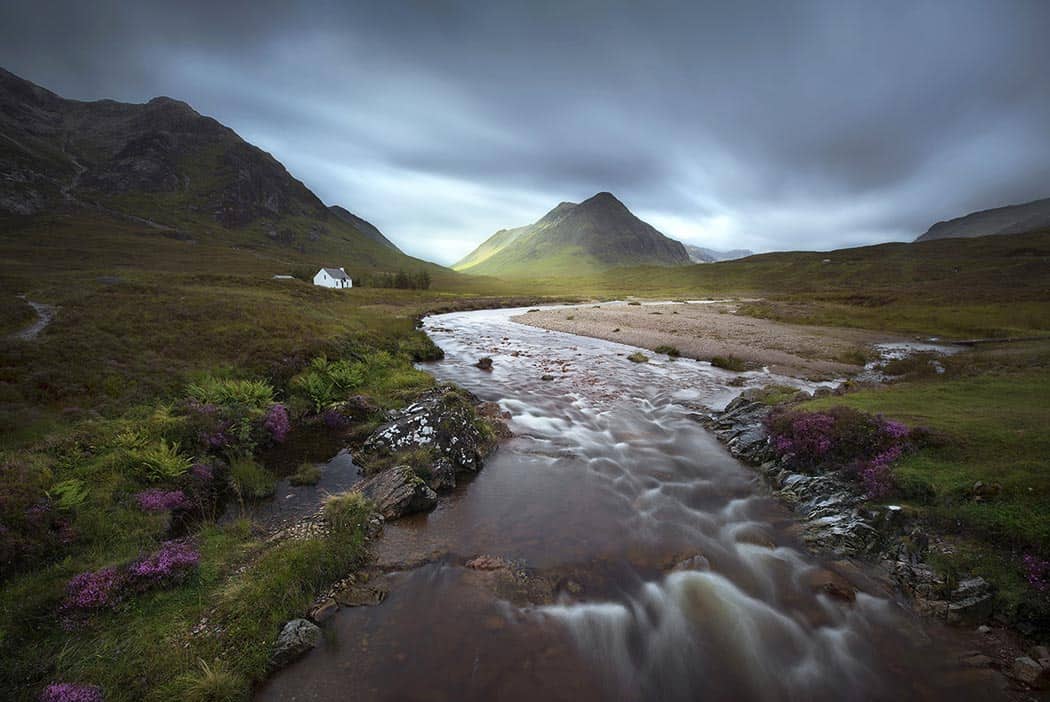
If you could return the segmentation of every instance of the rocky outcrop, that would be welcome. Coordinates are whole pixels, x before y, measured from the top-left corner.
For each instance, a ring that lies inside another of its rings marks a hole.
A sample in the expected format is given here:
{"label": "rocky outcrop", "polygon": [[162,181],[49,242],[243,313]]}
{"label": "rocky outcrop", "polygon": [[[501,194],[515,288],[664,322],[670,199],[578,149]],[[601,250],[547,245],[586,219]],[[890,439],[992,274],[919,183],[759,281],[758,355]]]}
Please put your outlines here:
{"label": "rocky outcrop", "polygon": [[282,667],[292,662],[317,645],[321,638],[321,629],[313,623],[305,619],[293,619],[286,623],[279,635],[270,662],[272,668]]}
{"label": "rocky outcrop", "polygon": [[390,413],[386,422],[367,438],[359,450],[354,453],[354,459],[366,475],[380,473],[392,465],[409,464],[424,477],[430,488],[436,490],[449,489],[455,486],[457,473],[476,473],[482,467],[485,456],[494,449],[500,438],[509,434],[505,424],[505,418],[492,403],[481,403],[470,393],[450,385],[443,385],[426,392],[407,407]]}
{"label": "rocky outcrop", "polygon": [[815,550],[840,556],[857,556],[870,557],[878,553],[882,540],[881,534],[873,525],[864,507],[864,498],[854,484],[832,473],[808,474],[795,471],[776,458],[769,446],[764,422],[773,407],[754,398],[755,394],[745,392],[729,404],[722,412],[701,417],[702,421],[726,446],[735,457],[758,467],[778,496],[799,515],[804,540]]}
{"label": "rocky outcrop", "polygon": [[[815,551],[840,557],[858,558],[879,563],[887,578],[912,601],[917,611],[958,624],[976,624],[992,616],[995,601],[993,588],[980,577],[948,580],[925,562],[931,541],[911,510],[897,505],[875,506],[869,504],[857,484],[833,472],[804,473],[779,460],[769,445],[765,422],[773,408],[761,401],[762,391],[747,391],[732,401],[723,411],[697,416],[736,458],[757,467],[777,496],[798,515],[803,539]],[[796,399],[811,397],[803,392]]]}
{"label": "rocky outcrop", "polygon": [[397,466],[375,475],[354,486],[352,490],[365,496],[374,504],[376,511],[388,520],[396,519],[409,514],[431,509],[437,504],[437,494],[408,466]]}

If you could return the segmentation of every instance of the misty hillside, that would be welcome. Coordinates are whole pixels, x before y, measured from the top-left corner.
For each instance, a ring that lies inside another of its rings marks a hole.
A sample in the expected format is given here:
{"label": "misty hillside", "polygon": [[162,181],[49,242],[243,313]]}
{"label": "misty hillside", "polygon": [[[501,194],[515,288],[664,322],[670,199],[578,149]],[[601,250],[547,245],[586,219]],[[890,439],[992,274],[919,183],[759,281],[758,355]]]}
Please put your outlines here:
{"label": "misty hillside", "polygon": [[936,239],[1027,233],[1050,229],[1050,198],[1002,207],[971,213],[964,216],[934,224],[925,233],[918,237],[915,241],[926,241]]}
{"label": "misty hillside", "polygon": [[579,204],[562,202],[534,224],[497,232],[466,257],[454,265],[454,269],[473,274],[519,276],[574,275],[628,265],[684,265],[690,262],[686,248],[679,242],[669,238],[631,213],[628,208],[610,193],[601,192]]}
{"label": "misty hillside", "polygon": [[733,260],[746,257],[753,255],[753,251],[745,249],[736,249],[725,251],[718,250],[686,243],[685,246],[691,262],[696,263],[707,263]]}

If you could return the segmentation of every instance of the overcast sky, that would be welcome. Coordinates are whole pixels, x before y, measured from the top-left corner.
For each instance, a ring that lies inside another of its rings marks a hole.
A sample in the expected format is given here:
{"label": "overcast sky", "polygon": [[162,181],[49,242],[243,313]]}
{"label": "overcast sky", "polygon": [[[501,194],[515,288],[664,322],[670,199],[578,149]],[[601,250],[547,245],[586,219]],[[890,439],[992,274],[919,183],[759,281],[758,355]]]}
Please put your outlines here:
{"label": "overcast sky", "polygon": [[69,98],[142,102],[161,94],[183,99],[273,154],[327,203],[341,204],[374,223],[407,252],[446,264],[456,260],[498,229],[530,223],[562,200],[580,201],[601,190],[613,192],[640,216],[671,237],[716,248],[822,249],[915,237],[935,221],[975,210],[1050,196],[1050,2],[966,2],[606,2],[581,0],[369,2],[145,2],[6,0],[0,6],[0,65]]}

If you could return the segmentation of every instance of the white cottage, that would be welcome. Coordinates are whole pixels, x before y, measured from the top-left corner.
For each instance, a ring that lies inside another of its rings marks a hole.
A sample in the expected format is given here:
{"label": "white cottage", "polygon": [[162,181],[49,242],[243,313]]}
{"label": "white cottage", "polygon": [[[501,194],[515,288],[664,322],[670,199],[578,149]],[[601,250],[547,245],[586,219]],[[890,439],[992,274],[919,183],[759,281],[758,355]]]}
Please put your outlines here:
{"label": "white cottage", "polygon": [[320,269],[313,279],[314,285],[331,288],[352,288],[352,279],[348,276],[343,268],[329,268],[325,267]]}

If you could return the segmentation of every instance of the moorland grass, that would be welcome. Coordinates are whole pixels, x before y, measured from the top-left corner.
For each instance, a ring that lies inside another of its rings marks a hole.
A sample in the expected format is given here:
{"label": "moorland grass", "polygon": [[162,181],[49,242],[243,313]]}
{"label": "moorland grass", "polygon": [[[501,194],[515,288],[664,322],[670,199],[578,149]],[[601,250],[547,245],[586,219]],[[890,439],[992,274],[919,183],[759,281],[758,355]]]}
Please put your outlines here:
{"label": "moorland grass", "polygon": [[[940,556],[943,565],[954,564],[960,571],[980,573],[997,585],[1007,606],[1016,609],[1041,598],[1024,581],[1020,559],[1026,554],[1050,555],[1050,465],[1050,437],[1045,430],[1050,424],[1050,355],[1047,344],[1026,344],[987,350],[946,359],[944,376],[924,374],[896,384],[807,402],[802,407],[813,410],[845,405],[932,430],[932,442],[902,459],[893,471],[902,497],[942,531],[960,541],[950,557]],[[979,482],[991,488],[977,500],[974,487]]]}

